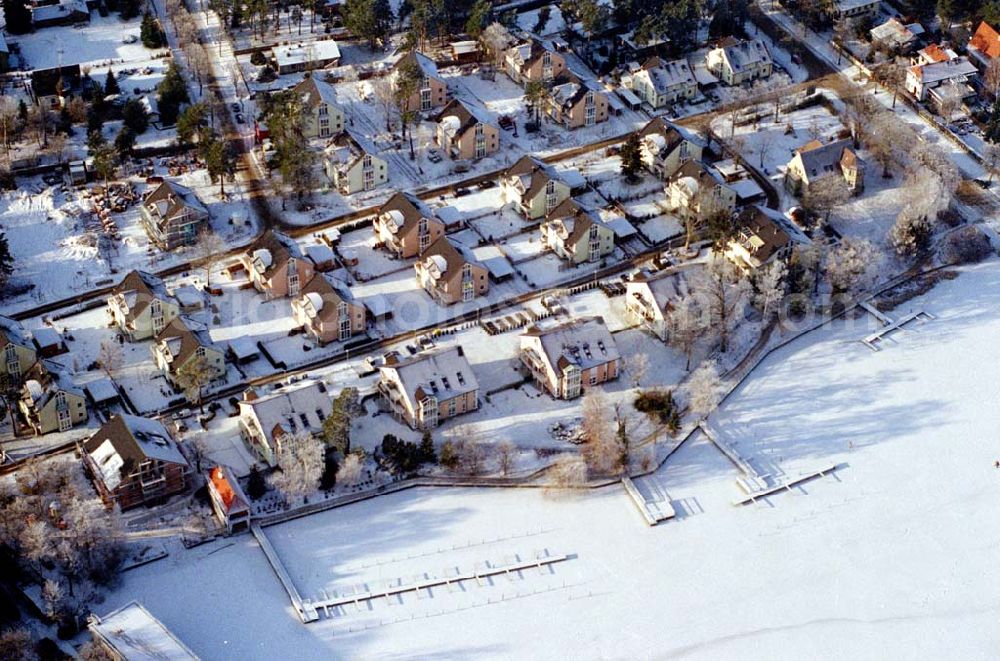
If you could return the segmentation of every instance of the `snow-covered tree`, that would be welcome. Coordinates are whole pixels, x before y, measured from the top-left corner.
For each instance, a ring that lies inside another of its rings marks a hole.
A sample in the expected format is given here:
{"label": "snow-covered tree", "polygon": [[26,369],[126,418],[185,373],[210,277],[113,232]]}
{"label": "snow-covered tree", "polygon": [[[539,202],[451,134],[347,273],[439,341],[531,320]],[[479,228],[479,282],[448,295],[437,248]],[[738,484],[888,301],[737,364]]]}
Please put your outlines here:
{"label": "snow-covered tree", "polygon": [[625,362],[625,367],[630,377],[634,387],[639,387],[641,382],[645,377],[649,368],[649,357],[647,353],[639,351],[626,357]]}
{"label": "snow-covered tree", "polygon": [[353,486],[358,483],[362,474],[363,466],[363,462],[360,456],[354,453],[349,453],[343,460],[337,472],[337,483],[346,486]]}
{"label": "snow-covered tree", "polygon": [[700,418],[707,417],[720,403],[722,395],[722,386],[717,364],[713,361],[705,361],[693,372],[685,385],[689,410]]}
{"label": "snow-covered tree", "polygon": [[316,491],[324,468],[323,444],[311,434],[303,432],[285,440],[280,444],[276,459],[280,468],[270,475],[271,486],[280,492],[290,504]]}
{"label": "snow-covered tree", "polygon": [[548,471],[548,476],[551,484],[556,487],[565,488],[583,485],[586,481],[588,472],[587,463],[579,454],[566,454],[557,458]]}
{"label": "snow-covered tree", "polygon": [[119,370],[123,362],[123,351],[120,344],[112,339],[106,339],[101,343],[97,359],[98,364],[103,372],[110,378]]}
{"label": "snow-covered tree", "polygon": [[691,358],[695,344],[707,331],[710,325],[703,311],[696,298],[690,295],[686,295],[678,299],[666,315],[667,333],[667,340],[670,345],[683,352],[686,360],[685,370],[690,370]]}
{"label": "snow-covered tree", "polygon": [[784,297],[787,288],[786,283],[787,267],[783,261],[777,260],[757,272],[756,281],[756,293],[754,298],[755,304],[760,310],[765,321],[769,321],[777,312],[781,301]]}
{"label": "snow-covered tree", "polygon": [[729,260],[715,255],[707,264],[697,285],[697,293],[709,314],[713,330],[717,333],[721,350],[724,354],[728,349],[730,336],[737,323],[746,303],[749,290],[748,282],[743,275]]}
{"label": "snow-covered tree", "polygon": [[870,242],[864,239],[845,237],[829,251],[825,262],[826,274],[834,293],[853,293],[863,289],[871,284],[881,262],[881,254]]}

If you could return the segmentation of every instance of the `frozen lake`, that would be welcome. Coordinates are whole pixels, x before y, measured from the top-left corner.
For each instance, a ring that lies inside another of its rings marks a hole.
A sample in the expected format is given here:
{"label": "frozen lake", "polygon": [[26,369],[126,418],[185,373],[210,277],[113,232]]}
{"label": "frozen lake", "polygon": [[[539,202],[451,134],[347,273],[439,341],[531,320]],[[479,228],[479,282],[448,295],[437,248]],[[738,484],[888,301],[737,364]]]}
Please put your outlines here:
{"label": "frozen lake", "polygon": [[619,486],[577,496],[531,490],[414,489],[266,529],[304,597],[383,586],[543,552],[572,556],[545,572],[535,568],[481,585],[469,580],[460,587],[347,608],[312,625],[301,625],[256,545],[248,535],[207,545],[127,573],[124,583],[99,612],[138,598],[202,658],[554,658],[665,657],[773,659],[781,655],[809,658],[995,658],[1000,587],[994,578],[999,541],[999,440],[1000,262],[993,259],[890,313],[890,317],[923,308],[938,318],[898,334],[877,354],[859,343],[869,326],[837,324],[804,338],[770,357],[712,419],[750,458],[789,470],[814,461],[844,464],[837,472],[751,507],[734,508],[736,470],[701,437],[684,446],[655,478],[681,518],[647,529]]}

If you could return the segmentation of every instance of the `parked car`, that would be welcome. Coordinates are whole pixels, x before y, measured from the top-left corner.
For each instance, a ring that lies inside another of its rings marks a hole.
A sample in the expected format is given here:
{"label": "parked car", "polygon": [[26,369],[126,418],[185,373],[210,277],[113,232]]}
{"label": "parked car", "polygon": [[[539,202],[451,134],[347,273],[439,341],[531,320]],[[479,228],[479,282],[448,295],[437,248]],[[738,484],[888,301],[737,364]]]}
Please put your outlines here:
{"label": "parked car", "polygon": [[427,153],[427,159],[434,163],[438,163],[442,160],[442,156],[440,152],[436,149],[429,149]]}
{"label": "parked car", "polygon": [[509,131],[514,129],[514,123],[511,117],[507,115],[503,115],[498,118],[498,123],[501,129]]}
{"label": "parked car", "polygon": [[132,44],[137,43],[139,39],[137,35],[130,35],[125,37],[122,41],[123,44]]}

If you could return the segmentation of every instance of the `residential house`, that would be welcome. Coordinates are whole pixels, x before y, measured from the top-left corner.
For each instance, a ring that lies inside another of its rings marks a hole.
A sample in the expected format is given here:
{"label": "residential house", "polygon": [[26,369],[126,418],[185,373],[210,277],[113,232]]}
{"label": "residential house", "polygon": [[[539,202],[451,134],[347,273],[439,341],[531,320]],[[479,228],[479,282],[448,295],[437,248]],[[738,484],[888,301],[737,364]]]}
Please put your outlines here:
{"label": "residential house", "polygon": [[519,211],[529,220],[537,220],[548,214],[571,195],[571,188],[553,167],[530,155],[524,155],[512,166],[505,171],[501,178],[501,196],[504,203],[513,203]]}
{"label": "residential house", "polygon": [[404,259],[419,255],[445,234],[445,224],[428,205],[411,193],[398,192],[381,206],[373,222],[377,245],[387,249]]}
{"label": "residential house", "polygon": [[773,67],[772,58],[766,45],[762,39],[755,39],[739,41],[728,37],[717,47],[709,51],[706,58],[706,68],[714,75],[730,86],[742,85],[757,79],[767,78],[771,75]]}
{"label": "residential house", "polygon": [[355,300],[349,288],[342,281],[317,273],[302,290],[300,295],[292,300],[291,304],[293,316],[297,324],[301,325],[308,334],[321,344],[337,341],[345,341],[356,335],[363,335],[366,331],[366,309],[364,305]]}
{"label": "residential house", "polygon": [[565,58],[555,50],[551,43],[532,38],[510,48],[506,52],[504,59],[504,64],[507,75],[516,83],[523,86],[533,82],[550,84],[564,73],[567,69]]}
{"label": "residential house", "polygon": [[402,72],[412,72],[417,78],[419,83],[416,90],[407,101],[405,107],[408,112],[428,112],[436,108],[444,107],[448,100],[448,89],[446,81],[441,77],[433,60],[418,52],[412,51],[397,62],[393,69],[391,76],[394,82]]}
{"label": "residential house", "polygon": [[855,153],[850,137],[825,143],[815,139],[795,150],[793,157],[787,166],[784,180],[786,188],[795,194],[804,194],[812,183],[827,176],[835,175],[842,178],[849,191],[853,194],[858,194],[863,191],[865,168],[863,160]]}
{"label": "residential house", "polygon": [[695,219],[703,221],[717,213],[730,213],[735,210],[737,201],[737,192],[727,184],[721,174],[713,168],[695,160],[688,160],[672,175],[666,187],[667,205],[685,221]]}
{"label": "residential house", "polygon": [[175,441],[160,421],[131,415],[115,415],[83,444],[83,461],[103,501],[109,506],[116,504],[123,510],[141,505],[162,502],[170,496],[186,490],[189,466]]}
{"label": "residential house", "polygon": [[939,46],[938,44],[933,43],[918,51],[915,57],[911,58],[911,64],[916,65],[933,64],[931,63],[942,62],[957,58],[958,54],[951,48]]}
{"label": "residential house", "polygon": [[72,92],[80,88],[81,80],[81,69],[79,63],[60,67],[33,70],[30,75],[31,79],[31,91],[36,104],[42,107],[57,110],[63,106]]}
{"label": "residential house", "polygon": [[444,305],[471,301],[477,297],[487,295],[489,288],[489,272],[486,266],[479,262],[466,247],[458,243],[453,243],[449,238],[442,236],[429,247],[415,264],[415,271],[418,284],[437,302]]}
{"label": "residential house", "polygon": [[881,0],[833,0],[828,9],[827,13],[831,21],[837,21],[842,19],[851,18],[873,17],[877,15]]}
{"label": "residential house", "polygon": [[638,71],[631,74],[628,82],[630,89],[634,92],[654,109],[659,109],[664,106],[693,98],[698,92],[697,82],[687,60],[683,59],[665,61],[656,56],[647,60]]}
{"label": "residential house", "polygon": [[641,157],[644,165],[649,171],[665,180],[672,176],[688,160],[702,161],[705,143],[699,136],[685,128],[657,116],[639,131]]}
{"label": "residential house", "polygon": [[330,39],[274,46],[273,53],[275,66],[279,75],[339,66],[341,55],[337,42]]}
{"label": "residential house", "polygon": [[916,23],[905,24],[896,17],[892,17],[885,22],[872,28],[869,32],[872,43],[896,53],[909,53],[917,43],[920,35],[924,33],[923,25]]}
{"label": "residential house", "polygon": [[44,3],[36,3],[31,9],[32,27],[36,30],[48,27],[90,23],[90,12],[86,0],[62,0],[58,2]]}
{"label": "residential house", "polygon": [[621,357],[614,340],[601,317],[586,317],[546,328],[532,326],[520,336],[520,359],[536,384],[542,387],[557,399],[573,399],[590,387],[616,379],[620,370]]}
{"label": "residential house", "polygon": [[448,103],[437,118],[436,143],[450,158],[458,160],[477,160],[497,152],[500,145],[500,131],[485,110],[472,103],[468,103],[455,99]]}
{"label": "residential house", "polygon": [[113,323],[128,341],[133,342],[153,337],[158,334],[174,319],[179,315],[179,307],[175,299],[169,295],[163,281],[154,275],[141,271],[135,270],[130,272],[112,292],[108,299],[108,309]]}
{"label": "residential house", "polygon": [[325,172],[339,192],[344,195],[373,190],[388,181],[388,162],[379,156],[375,147],[367,138],[348,129],[337,134],[325,150]]}
{"label": "residential house", "polygon": [[317,435],[322,432],[323,423],[332,411],[332,400],[323,381],[310,381],[281,387],[265,395],[258,395],[254,389],[248,389],[239,403],[240,433],[247,446],[257,458],[272,467],[277,466],[285,443],[294,443],[297,436],[302,434]]}
{"label": "residential house", "polygon": [[570,71],[556,79],[556,80],[545,101],[545,112],[557,123],[569,129],[591,126],[609,120],[609,96],[603,86],[596,80],[579,76]]}
{"label": "residential house", "polygon": [[643,273],[634,277],[626,286],[625,303],[626,317],[629,322],[641,326],[663,341],[668,341],[670,329],[670,315],[677,302],[689,292],[688,283],[683,271],[675,269],[666,269],[651,275]]}
{"label": "residential house", "polygon": [[743,208],[736,216],[736,232],[725,248],[724,255],[740,268],[748,271],[753,270],[776,259],[784,259],[788,257],[795,246],[809,244],[809,239],[787,218],[781,212],[758,205]]}
{"label": "residential house", "polygon": [[151,241],[163,250],[173,250],[180,247],[192,245],[197,242],[199,233],[209,226],[209,211],[190,189],[173,182],[164,181],[147,194],[140,206],[140,210],[143,226]]}
{"label": "residential house", "polygon": [[151,350],[156,365],[171,384],[178,386],[178,375],[189,363],[201,359],[211,375],[212,381],[224,378],[226,373],[225,356],[225,349],[212,341],[207,330],[198,327],[195,322],[186,323],[182,317],[178,317],[169,323],[157,336]]}
{"label": "residential house", "polygon": [[968,43],[967,48],[968,57],[977,67],[981,72],[985,73],[991,63],[995,58],[1000,57],[1000,33],[993,27],[986,22],[982,20]]}
{"label": "residential house", "polygon": [[164,625],[139,603],[134,600],[102,617],[90,616],[89,630],[100,651],[104,653],[100,658],[107,658],[116,661],[133,661],[157,659],[164,661],[198,661],[198,657]]}
{"label": "residential house", "polygon": [[394,352],[386,355],[384,364],[380,368],[379,393],[393,415],[415,429],[432,429],[448,419],[478,409],[479,384],[461,346],[451,346],[419,353],[410,357],[403,358]]}
{"label": "residential house", "polygon": [[926,100],[930,91],[946,83],[954,83],[967,87],[970,95],[974,93],[969,84],[978,73],[977,67],[964,56],[960,56],[956,58],[929,64],[911,66],[907,71],[904,85],[907,92],[911,94],[919,101]]}
{"label": "residential house", "polygon": [[314,265],[304,256],[296,242],[272,231],[268,230],[252,244],[246,252],[241,255],[240,260],[247,272],[249,279],[256,289],[265,295],[268,300],[285,297],[295,297],[300,293],[302,285],[309,282],[314,274]]}
{"label": "residential house", "polygon": [[237,478],[227,466],[217,465],[208,472],[207,488],[213,511],[218,519],[226,528],[229,533],[249,529],[251,514],[250,501],[240,485]]}
{"label": "residential house", "polygon": [[40,360],[23,375],[22,393],[18,405],[22,416],[37,436],[57,431],[66,431],[86,421],[88,417],[85,392],[74,384],[58,364]]}
{"label": "residential house", "polygon": [[304,80],[294,87],[292,91],[301,101],[304,114],[303,131],[308,138],[329,138],[338,134],[345,129],[345,114],[338,104],[335,90],[333,86],[312,76],[308,76]]}
{"label": "residential house", "polygon": [[546,248],[553,251],[556,255],[574,265],[598,261],[614,252],[615,242],[615,234],[612,228],[602,220],[598,211],[592,208],[586,207],[569,198],[556,207],[547,217],[541,228],[542,241]]}
{"label": "residential house", "polygon": [[6,383],[21,384],[22,377],[36,361],[38,357],[36,349],[32,345],[30,337],[18,322],[7,317],[0,316],[0,385]]}

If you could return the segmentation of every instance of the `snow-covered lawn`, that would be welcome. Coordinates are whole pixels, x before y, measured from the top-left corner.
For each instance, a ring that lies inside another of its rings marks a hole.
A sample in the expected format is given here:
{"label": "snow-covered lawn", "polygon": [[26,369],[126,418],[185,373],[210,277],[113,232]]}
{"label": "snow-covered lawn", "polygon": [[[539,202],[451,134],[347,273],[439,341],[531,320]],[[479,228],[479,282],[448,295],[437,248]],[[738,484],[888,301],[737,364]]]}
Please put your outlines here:
{"label": "snow-covered lawn", "polygon": [[19,45],[28,70],[50,68],[75,64],[92,66],[95,74],[108,65],[149,60],[166,51],[155,51],[145,48],[140,41],[130,44],[122,43],[131,36],[139,37],[141,17],[123,22],[116,12],[104,18],[96,11],[92,11],[90,23],[82,26],[56,26],[43,28],[33,33],[7,40]]}
{"label": "snow-covered lawn", "polygon": [[[888,648],[896,658],[990,658],[994,655],[998,589],[991,576],[1000,539],[997,511],[996,377],[988,368],[1000,359],[996,336],[1000,331],[1000,262],[993,259],[900,308],[929,310],[937,319],[906,330],[877,354],[859,344],[868,324],[839,321],[772,355],[712,419],[714,424],[783,459],[838,462],[838,472],[750,507],[734,508],[736,470],[701,436],[681,448],[643,489],[671,502],[680,519],[647,529],[619,486],[573,496],[530,490],[417,489],[312,516],[266,530],[304,597],[371,589],[418,576],[438,576],[546,552],[572,556],[547,571],[531,570],[462,585],[344,608],[314,624],[301,625],[253,541],[247,535],[206,545],[129,572],[102,608],[106,611],[137,598],[200,656],[311,658],[329,655],[526,658],[634,656],[765,659],[794,654],[809,658],[882,658]],[[234,618],[216,618],[219,602],[255,604]]]}

